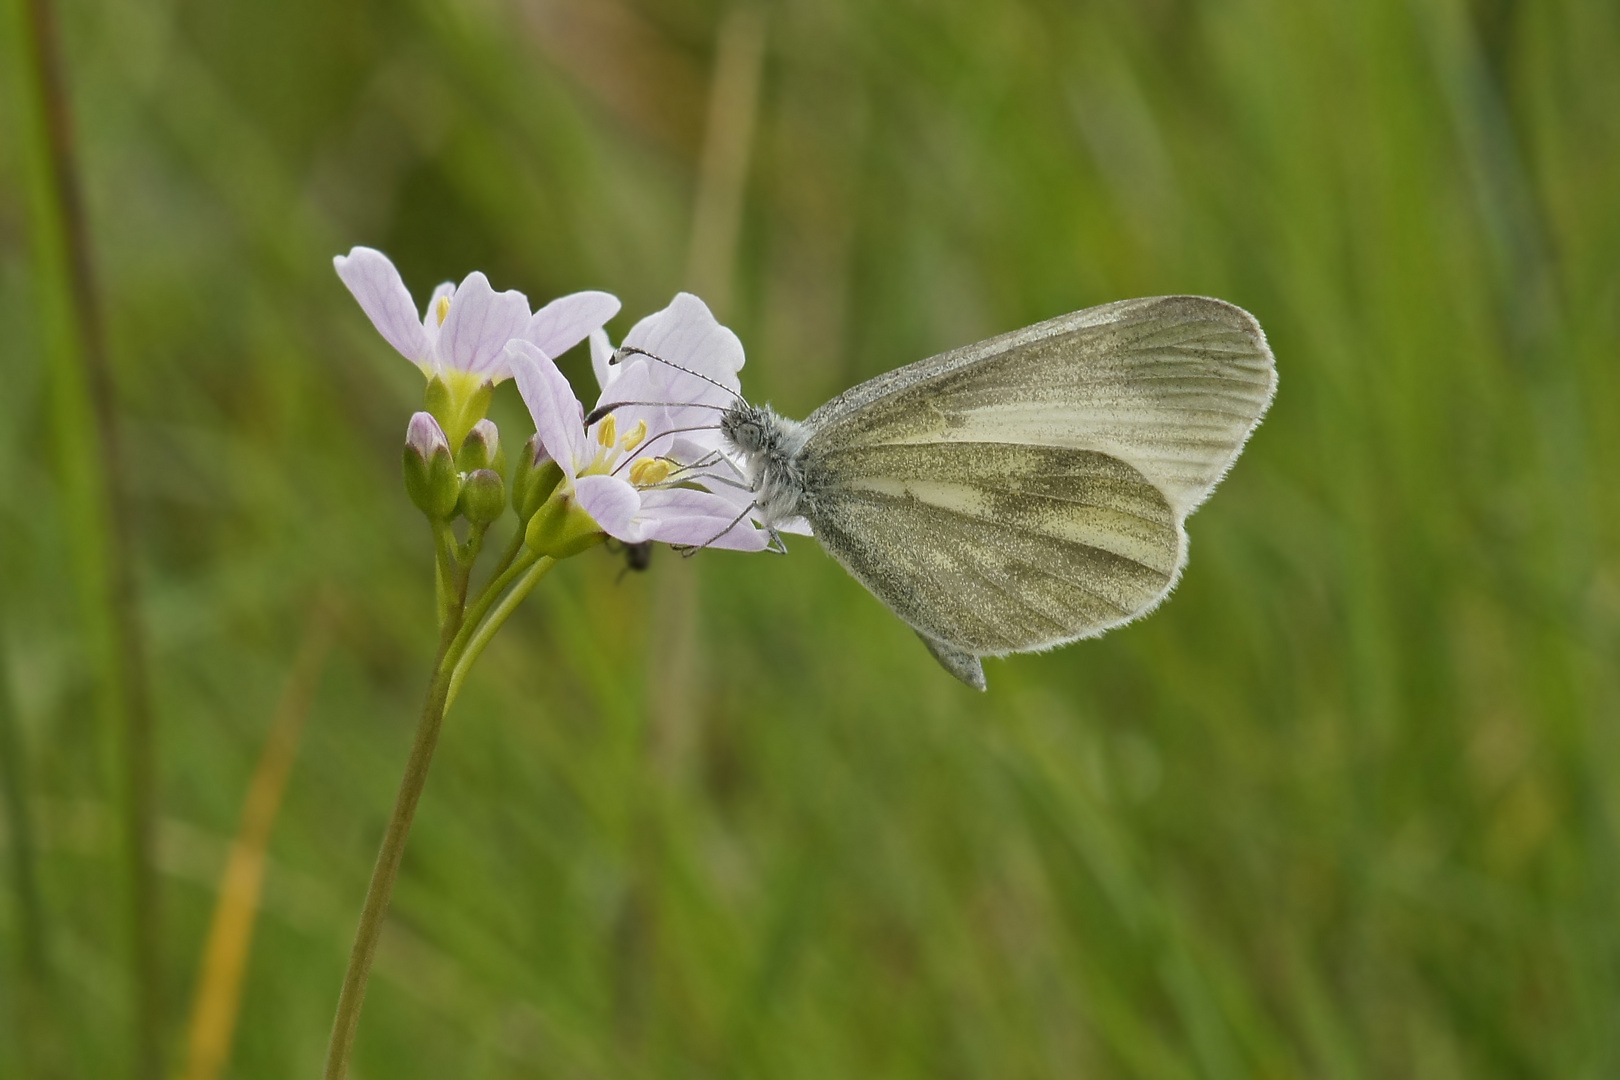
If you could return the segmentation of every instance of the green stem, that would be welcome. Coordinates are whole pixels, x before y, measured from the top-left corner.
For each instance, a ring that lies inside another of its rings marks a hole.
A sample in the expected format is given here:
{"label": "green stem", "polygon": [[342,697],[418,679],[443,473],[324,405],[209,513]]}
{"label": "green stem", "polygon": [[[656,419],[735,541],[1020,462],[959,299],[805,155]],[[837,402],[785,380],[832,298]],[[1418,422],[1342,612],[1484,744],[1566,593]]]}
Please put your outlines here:
{"label": "green stem", "polygon": [[[439,624],[442,629],[450,621],[459,568],[454,553],[457,546],[450,523],[436,520],[432,524],[435,555],[435,592],[438,610]],[[461,588],[465,589],[465,577],[462,577]]]}
{"label": "green stem", "polygon": [[460,654],[456,647],[461,627],[459,606],[442,627],[440,647],[416,735],[363,905],[359,925],[341,991],[324,1074],[326,1080],[341,1080],[346,1076],[367,983],[411,825],[424,786],[447,707],[451,673]]}
{"label": "green stem", "polygon": [[[451,675],[447,693],[446,707],[454,701],[468,672],[494,635],[532,590],[538,582],[555,564],[556,560],[542,556],[503,600],[500,605],[474,632],[464,649]],[[486,596],[493,597],[497,592],[493,588],[486,591]],[[514,566],[509,574],[522,571],[520,566]]]}
{"label": "green stem", "polygon": [[482,550],[483,541],[488,528],[487,524],[477,524],[470,528],[468,540],[464,545],[458,545],[455,549],[455,556],[458,563],[464,572],[470,573],[470,569],[474,565]]}
{"label": "green stem", "polygon": [[523,519],[518,522],[518,527],[493,572],[496,577],[505,572],[519,556],[527,551],[526,544],[526,529],[529,519]]}
{"label": "green stem", "polygon": [[[406,843],[446,712],[467,670],[493,634],[555,561],[523,549],[511,566],[489,583],[469,608],[466,602],[468,572],[458,569],[451,579],[453,591],[441,629],[440,644],[416,736],[366,895],[337,1010],[324,1076],[326,1080],[342,1080],[346,1077],[367,983]],[[481,622],[498,596],[527,569],[527,573],[488,620]],[[447,550],[440,540],[449,530],[441,527],[434,532],[441,556]]]}
{"label": "green stem", "polygon": [[463,634],[475,630],[491,607],[499,597],[515,580],[541,557],[524,547],[520,559],[504,569],[488,583],[469,609],[463,621]]}

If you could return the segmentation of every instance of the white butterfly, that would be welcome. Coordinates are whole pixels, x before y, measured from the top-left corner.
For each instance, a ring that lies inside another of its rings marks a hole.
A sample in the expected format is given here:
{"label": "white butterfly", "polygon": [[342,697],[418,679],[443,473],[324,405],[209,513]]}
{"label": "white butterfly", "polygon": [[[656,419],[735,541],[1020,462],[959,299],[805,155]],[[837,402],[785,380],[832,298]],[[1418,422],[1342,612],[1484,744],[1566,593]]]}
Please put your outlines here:
{"label": "white butterfly", "polygon": [[1087,309],[902,367],[857,386],[798,422],[740,400],[722,415],[721,430],[745,465],[761,523],[777,529],[803,518],[827,552],[915,630],[947,671],[977,689],[986,687],[980,657],[1037,650],[1100,634],[1154,609],[1173,588],[1186,561],[1185,518],[1205,500],[1235,459],[1274,396],[1274,358],[1254,317],[1219,299],[1174,296],[1123,301]]}

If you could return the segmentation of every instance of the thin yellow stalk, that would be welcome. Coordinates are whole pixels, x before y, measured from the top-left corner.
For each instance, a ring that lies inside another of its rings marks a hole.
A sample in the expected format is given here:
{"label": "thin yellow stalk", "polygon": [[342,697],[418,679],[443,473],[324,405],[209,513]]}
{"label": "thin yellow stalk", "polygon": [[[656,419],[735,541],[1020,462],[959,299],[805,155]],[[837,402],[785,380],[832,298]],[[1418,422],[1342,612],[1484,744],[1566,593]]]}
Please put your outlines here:
{"label": "thin yellow stalk", "polygon": [[240,1011],[241,996],[260,901],[268,846],[323,666],[332,645],[333,619],[329,604],[318,602],[313,608],[300,649],[285,684],[244,802],[239,830],[231,846],[198,973],[193,1008],[188,1030],[185,1080],[217,1080],[227,1064]]}

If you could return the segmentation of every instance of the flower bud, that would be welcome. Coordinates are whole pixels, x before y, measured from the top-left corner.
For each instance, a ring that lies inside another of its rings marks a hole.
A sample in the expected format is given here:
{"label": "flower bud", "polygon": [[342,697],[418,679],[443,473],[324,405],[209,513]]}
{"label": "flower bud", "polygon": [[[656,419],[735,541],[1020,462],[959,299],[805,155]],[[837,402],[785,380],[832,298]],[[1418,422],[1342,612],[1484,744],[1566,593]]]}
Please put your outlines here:
{"label": "flower bud", "polygon": [[562,470],[545,451],[537,434],[530,438],[519,455],[512,475],[512,502],[520,520],[527,521],[550,496],[562,478]]}
{"label": "flower bud", "polygon": [[412,502],[426,515],[436,520],[446,519],[453,514],[459,497],[460,481],[453,462],[448,441],[438,422],[426,411],[414,414],[409,424],[403,455],[403,466],[405,485]]}
{"label": "flower bud", "polygon": [[525,536],[526,545],[538,554],[560,560],[581,552],[605,540],[606,535],[598,524],[577,502],[570,487],[558,486],[529,520]]}
{"label": "flower bud", "polygon": [[469,473],[491,468],[504,476],[505,462],[496,425],[488,419],[482,419],[473,425],[456,456],[458,469],[464,473]]}
{"label": "flower bud", "polygon": [[474,525],[486,525],[498,519],[506,507],[506,494],[504,481],[496,471],[487,468],[476,470],[466,475],[461,487],[459,510]]}

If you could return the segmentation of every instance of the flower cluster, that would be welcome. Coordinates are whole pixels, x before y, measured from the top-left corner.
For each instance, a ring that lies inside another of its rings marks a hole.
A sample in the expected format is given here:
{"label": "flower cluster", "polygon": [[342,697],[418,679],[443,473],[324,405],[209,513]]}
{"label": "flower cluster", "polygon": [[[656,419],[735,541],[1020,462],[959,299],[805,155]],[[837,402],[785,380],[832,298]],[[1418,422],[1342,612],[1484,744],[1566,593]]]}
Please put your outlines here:
{"label": "flower cluster", "polygon": [[[609,536],[632,545],[648,541],[755,551],[766,548],[769,534],[758,525],[748,484],[722,444],[718,423],[722,411],[740,398],[741,343],[696,296],[680,293],[667,308],[638,322],[615,351],[602,327],[621,307],[611,294],[585,291],[560,298],[531,313],[526,297],[517,291],[495,292],[482,272],[436,288],[420,318],[395,266],[377,250],[359,246],[334,261],[338,273],[382,336],[428,378],[425,408],[411,419],[405,453],[407,490],[422,512],[439,522],[459,515],[480,526],[497,518],[506,505],[505,464],[494,425],[484,417],[495,384],[513,376],[537,431],[512,474],[512,503],[526,523],[528,545],[538,553],[562,557]],[[588,415],[553,358],[587,339],[601,394]]]}
{"label": "flower cluster", "polygon": [[[420,314],[392,261],[376,250],[359,246],[333,260],[338,274],[384,338],[426,378],[424,408],[409,421],[402,458],[406,493],[428,521],[432,532],[439,645],[418,732],[368,892],[334,1022],[327,1074],[345,1076],[369,970],[408,830],[446,712],[481,653],[539,582],[559,561],[613,537],[629,546],[633,566],[652,543],[762,551],[775,534],[758,520],[752,491],[721,433],[721,417],[740,400],[741,343],[696,296],[680,293],[667,308],[636,323],[617,350],[602,328],[619,310],[619,300],[605,292],[575,292],[533,311],[519,291],[496,292],[481,272],[436,288]],[[510,461],[488,411],[497,384],[511,377],[531,415],[536,432]],[[587,340],[600,394],[588,414],[553,358]],[[490,528],[511,507],[518,527],[476,590],[472,579]]]}

